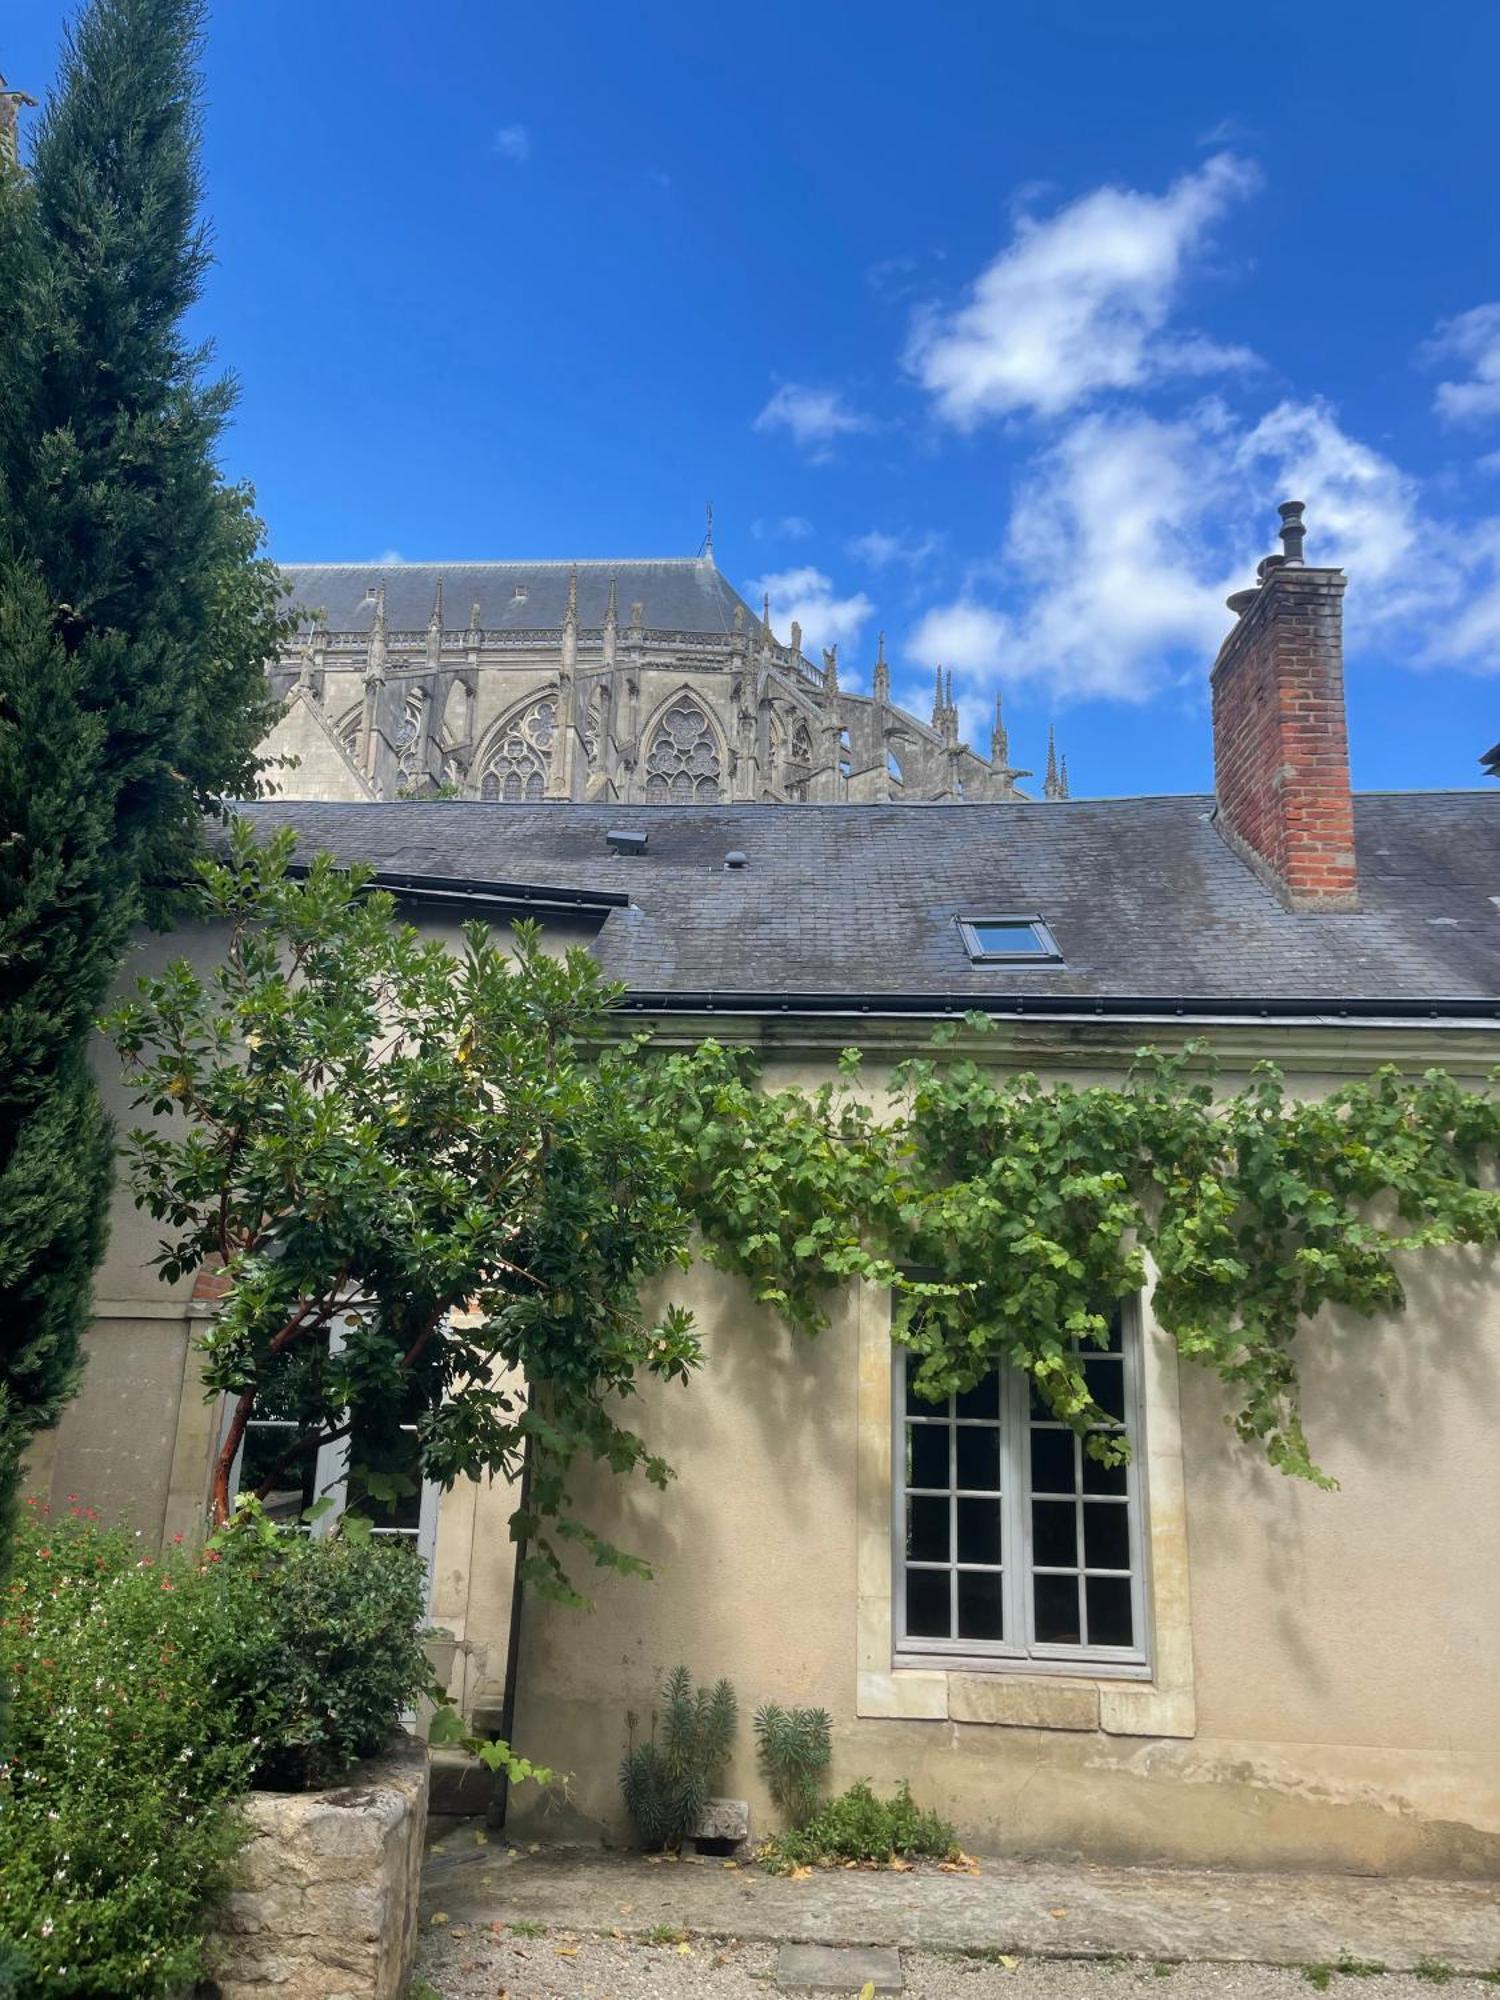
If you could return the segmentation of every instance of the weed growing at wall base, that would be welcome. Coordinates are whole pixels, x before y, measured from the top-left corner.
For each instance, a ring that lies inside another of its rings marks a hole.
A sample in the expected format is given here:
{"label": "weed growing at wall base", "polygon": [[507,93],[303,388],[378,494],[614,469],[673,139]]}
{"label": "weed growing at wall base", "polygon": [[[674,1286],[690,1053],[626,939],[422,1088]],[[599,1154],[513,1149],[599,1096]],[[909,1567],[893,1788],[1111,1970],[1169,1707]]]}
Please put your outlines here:
{"label": "weed growing at wall base", "polygon": [[877,1798],[867,1781],[860,1781],[822,1807],[805,1825],[771,1837],[761,1848],[761,1858],[772,1873],[786,1873],[797,1867],[825,1866],[848,1862],[889,1866],[905,1859],[926,1858],[941,1861],[956,1859],[959,1853],[954,1828],[935,1813],[917,1807],[904,1780],[890,1800]]}

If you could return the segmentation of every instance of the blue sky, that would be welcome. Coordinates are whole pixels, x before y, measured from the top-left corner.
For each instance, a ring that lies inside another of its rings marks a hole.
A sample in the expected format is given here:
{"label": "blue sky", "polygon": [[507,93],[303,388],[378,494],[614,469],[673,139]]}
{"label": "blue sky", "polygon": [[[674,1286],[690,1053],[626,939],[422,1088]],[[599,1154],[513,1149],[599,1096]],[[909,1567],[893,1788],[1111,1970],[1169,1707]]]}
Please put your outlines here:
{"label": "blue sky", "polygon": [[[1426,14],[1383,0],[1206,8],[1200,0],[1010,0],[729,5],[219,0],[207,41],[206,177],[219,259],[201,315],[243,391],[225,469],[254,481],[280,558],[346,560],[692,554],[713,497],[718,562],[748,595],[769,587],[779,630],[800,616],[810,649],[837,639],[845,682],[867,685],[877,629],[887,630],[899,691],[924,704],[937,660],[951,666],[971,733],[1003,687],[1015,756],[1039,763],[1053,718],[1079,794],[1198,789],[1210,781],[1206,672],[1228,619],[1221,599],[1270,547],[1277,498],[1307,501],[1310,558],[1348,567],[1347,665],[1356,785],[1466,786],[1500,729],[1500,454],[1499,9],[1472,1]],[[0,70],[34,92],[49,81],[65,7],[12,0],[0,33]]]}

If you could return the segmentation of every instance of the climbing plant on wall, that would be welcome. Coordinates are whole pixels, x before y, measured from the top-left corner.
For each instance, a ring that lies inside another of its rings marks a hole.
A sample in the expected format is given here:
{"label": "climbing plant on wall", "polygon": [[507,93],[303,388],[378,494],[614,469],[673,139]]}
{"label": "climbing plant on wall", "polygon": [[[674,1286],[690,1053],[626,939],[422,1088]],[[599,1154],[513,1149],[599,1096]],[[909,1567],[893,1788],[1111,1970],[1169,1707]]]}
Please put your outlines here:
{"label": "climbing plant on wall", "polygon": [[809,1333],[825,1325],[832,1291],[853,1275],[894,1288],[893,1332],[917,1360],[913,1382],[934,1401],[970,1387],[1001,1357],[1028,1372],[1046,1405],[1105,1460],[1122,1447],[1089,1425],[1108,1421],[1089,1392],[1081,1357],[1106,1339],[1111,1307],[1154,1276],[1153,1313],[1186,1359],[1215,1368],[1234,1394],[1233,1426],[1284,1472],[1332,1486],[1309,1452],[1298,1407],[1297,1332],[1327,1304],[1370,1316],[1404,1306],[1397,1253],[1448,1244],[1500,1242],[1500,1198],[1486,1173],[1500,1141],[1500,1103],[1436,1070],[1413,1079],[1388,1066],[1315,1102],[1292,1098],[1274,1064],[1258,1064],[1241,1090],[1217,1095],[1205,1048],[1194,1044],[1173,1056],[1141,1050],[1123,1084],[1046,1083],[966,1054],[906,1061],[895,1068],[883,1113],[859,1087],[861,1055],[845,1050],[838,1079],[813,1092],[762,1089],[753,1057],[711,1043],[661,1060],[647,1086],[654,1118],[668,1120],[683,1150],[685,1187],[711,1261],[744,1275],[756,1296]]}

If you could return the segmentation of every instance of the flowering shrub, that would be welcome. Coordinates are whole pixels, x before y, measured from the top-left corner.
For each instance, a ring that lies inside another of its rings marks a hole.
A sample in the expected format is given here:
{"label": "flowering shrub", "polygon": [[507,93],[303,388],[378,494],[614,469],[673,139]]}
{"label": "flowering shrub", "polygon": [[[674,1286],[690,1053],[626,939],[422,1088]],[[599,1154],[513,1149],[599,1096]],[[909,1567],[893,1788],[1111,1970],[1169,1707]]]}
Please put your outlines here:
{"label": "flowering shrub", "polygon": [[30,1508],[17,1539],[15,1567],[0,1602],[0,1671],[15,1690],[6,1764],[0,1765],[0,1990],[36,1995],[157,1996],[190,1985],[198,1970],[204,1907],[222,1888],[241,1837],[233,1801],[255,1782],[294,1787],[328,1780],[382,1744],[431,1679],[416,1628],[421,1606],[420,1569],[411,1551],[360,1531],[321,1540],[278,1530],[257,1516],[221,1535],[197,1559],[177,1548],[154,1560],[128,1532],[101,1528],[91,1511],[75,1506],[60,1520]]}
{"label": "flowering shrub", "polygon": [[102,1531],[85,1509],[56,1520],[30,1509],[20,1528],[0,1626],[0,1667],[14,1691],[5,1765],[0,1765],[0,1952],[20,1959],[19,1989],[29,1995],[156,1995],[190,1981],[197,1970],[202,1907],[221,1884],[239,1838],[228,1802],[244,1785],[251,1761],[247,1747],[225,1737],[211,1682],[217,1640],[209,1576],[177,1551],[158,1562],[142,1560],[138,1541],[122,1531]]}

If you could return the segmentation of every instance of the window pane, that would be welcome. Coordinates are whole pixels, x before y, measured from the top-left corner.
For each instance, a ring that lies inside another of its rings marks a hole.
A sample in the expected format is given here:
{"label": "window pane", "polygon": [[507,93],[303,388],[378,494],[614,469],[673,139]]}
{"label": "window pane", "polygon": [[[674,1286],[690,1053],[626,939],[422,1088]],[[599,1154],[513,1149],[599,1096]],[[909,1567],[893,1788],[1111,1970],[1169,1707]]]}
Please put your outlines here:
{"label": "window pane", "polygon": [[906,1361],[906,1407],[908,1414],[920,1417],[943,1417],[949,1413],[950,1399],[940,1398],[934,1401],[918,1394],[914,1384],[919,1370],[915,1356]]}
{"label": "window pane", "polygon": [[1030,922],[976,922],[971,926],[980,952],[1030,956],[1045,954],[1046,948]]}
{"label": "window pane", "polygon": [[389,1430],[371,1425],[357,1425],[350,1439],[348,1490],[350,1511],[369,1519],[376,1528],[415,1531],[419,1525],[421,1502],[421,1461],[415,1430],[400,1424]]}
{"label": "window pane", "polygon": [[911,1568],[907,1570],[906,1589],[907,1633],[912,1637],[951,1638],[950,1572],[946,1570],[926,1570]]}
{"label": "window pane", "polygon": [[1000,1507],[996,1501],[960,1498],[957,1502],[958,1524],[958,1560],[963,1563],[998,1564],[1002,1561],[1002,1547]]}
{"label": "window pane", "polygon": [[1083,1490],[1085,1494],[1125,1494],[1127,1487],[1127,1474],[1125,1465],[1104,1466],[1085,1452],[1083,1456]]}
{"label": "window pane", "polygon": [[1125,1578],[1090,1578],[1086,1582],[1090,1644],[1127,1647],[1133,1644],[1133,1626],[1129,1580]]}
{"label": "window pane", "polygon": [[1077,1562],[1075,1506],[1073,1502],[1033,1501],[1032,1506],[1033,1541],[1032,1558],[1037,1567],[1075,1567]]}
{"label": "window pane", "polygon": [[909,1485],[913,1487],[932,1487],[946,1489],[949,1485],[949,1445],[950,1431],[946,1425],[924,1425],[912,1423],[908,1427]]}
{"label": "window pane", "polygon": [[1033,1427],[1030,1440],[1031,1460],[1031,1488],[1033,1492],[1071,1494],[1075,1489],[1075,1444],[1072,1432]]}
{"label": "window pane", "polygon": [[1098,1404],[1110,1417],[1123,1422],[1124,1412],[1123,1362],[1113,1357],[1099,1355],[1084,1359],[1084,1375],[1091,1393]]}
{"label": "window pane", "polygon": [[1040,1644],[1078,1644],[1081,1638],[1077,1580],[1073,1577],[1039,1576],[1034,1579],[1035,1636]]}
{"label": "window pane", "polygon": [[956,1415],[965,1418],[998,1419],[1000,1379],[998,1370],[993,1370],[972,1388],[956,1396]]}
{"label": "window pane", "polygon": [[998,1641],[1004,1638],[1002,1576],[997,1572],[959,1570],[958,1578],[959,1637],[968,1639]]}
{"label": "window pane", "polygon": [[951,1560],[949,1541],[949,1501],[945,1498],[928,1498],[908,1499],[907,1556],[909,1560],[946,1563]]}
{"label": "window pane", "polygon": [[1101,1502],[1084,1507],[1086,1564],[1091,1569],[1128,1570],[1130,1566],[1128,1510],[1123,1504]]}
{"label": "window pane", "polygon": [[999,1428],[966,1426],[956,1430],[958,1485],[960,1489],[995,1491],[999,1490]]}
{"label": "window pane", "polygon": [[246,1427],[239,1479],[239,1494],[251,1495],[270,1477],[272,1482],[263,1501],[268,1517],[280,1523],[295,1522],[314,1501],[317,1451],[316,1441],[309,1442],[278,1471],[279,1462],[298,1438],[298,1428],[293,1424],[252,1422]]}

